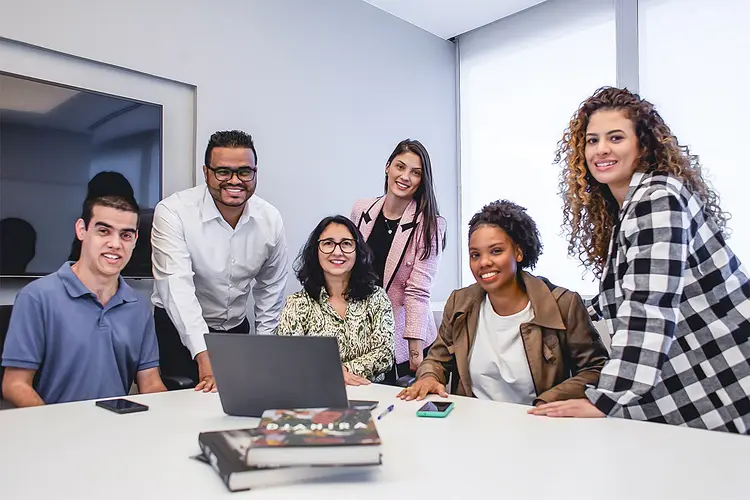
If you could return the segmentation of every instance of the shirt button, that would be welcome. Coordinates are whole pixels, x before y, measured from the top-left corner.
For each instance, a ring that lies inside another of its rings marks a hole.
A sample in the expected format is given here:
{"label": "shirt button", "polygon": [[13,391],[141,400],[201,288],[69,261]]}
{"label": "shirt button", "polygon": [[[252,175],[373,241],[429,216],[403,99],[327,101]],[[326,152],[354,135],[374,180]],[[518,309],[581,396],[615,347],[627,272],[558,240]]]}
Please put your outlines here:
{"label": "shirt button", "polygon": [[230,263],[232,264],[236,264],[236,259],[231,259]]}

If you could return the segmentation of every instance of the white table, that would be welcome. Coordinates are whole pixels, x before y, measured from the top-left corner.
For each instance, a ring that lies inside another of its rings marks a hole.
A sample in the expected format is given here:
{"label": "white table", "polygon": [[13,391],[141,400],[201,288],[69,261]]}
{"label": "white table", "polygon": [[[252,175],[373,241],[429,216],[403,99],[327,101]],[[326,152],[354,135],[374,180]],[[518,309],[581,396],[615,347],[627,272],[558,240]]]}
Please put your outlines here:
{"label": "white table", "polygon": [[415,411],[423,403],[395,400],[395,387],[375,386],[349,388],[350,399],[379,399],[375,415],[392,402],[396,409],[376,424],[383,441],[383,464],[368,480],[314,483],[229,493],[212,468],[187,457],[198,452],[197,437],[200,431],[253,427],[258,420],[225,416],[217,395],[183,391],[131,397],[150,406],[148,412],[120,415],[95,407],[93,401],[0,412],[0,498],[4,500],[46,499],[111,500],[245,498],[272,499],[302,498],[311,499],[433,499],[444,500],[478,498],[511,499],[535,498],[564,499],[750,499],[750,437],[614,419],[553,419],[529,416],[522,406],[451,397],[457,405],[448,419],[416,418]]}

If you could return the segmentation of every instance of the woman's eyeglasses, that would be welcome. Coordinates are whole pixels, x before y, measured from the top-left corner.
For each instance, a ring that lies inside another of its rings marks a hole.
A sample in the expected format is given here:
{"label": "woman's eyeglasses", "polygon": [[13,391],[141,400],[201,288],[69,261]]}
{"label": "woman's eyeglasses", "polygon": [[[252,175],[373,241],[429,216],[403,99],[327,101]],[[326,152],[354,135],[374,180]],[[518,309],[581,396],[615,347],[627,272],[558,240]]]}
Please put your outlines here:
{"label": "woman's eyeglasses", "polygon": [[216,179],[220,181],[228,181],[236,174],[239,180],[243,182],[249,182],[254,179],[257,169],[249,166],[233,169],[226,167],[218,167],[214,168],[210,166],[206,165],[206,167],[213,172]]}
{"label": "woman's eyeglasses", "polygon": [[334,240],[330,239],[324,239],[318,241],[318,246],[320,251],[326,254],[332,254],[335,250],[336,246],[339,246],[342,252],[348,254],[353,253],[356,249],[356,241],[352,239],[343,239],[339,242],[335,242]]}

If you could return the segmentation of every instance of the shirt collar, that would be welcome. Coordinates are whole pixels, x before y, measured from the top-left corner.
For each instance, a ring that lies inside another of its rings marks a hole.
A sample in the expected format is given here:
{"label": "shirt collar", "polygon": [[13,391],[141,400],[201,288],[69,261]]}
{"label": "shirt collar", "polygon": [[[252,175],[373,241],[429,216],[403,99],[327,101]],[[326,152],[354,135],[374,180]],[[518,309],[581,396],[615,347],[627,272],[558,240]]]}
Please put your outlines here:
{"label": "shirt collar", "polygon": [[647,174],[647,172],[637,171],[633,173],[633,174],[629,183],[629,187],[627,192],[623,203],[623,207],[628,203],[637,189],[644,180]]}
{"label": "shirt collar", "polygon": [[[562,330],[566,329],[557,301],[547,285],[539,278],[523,270],[522,277],[531,306],[534,312],[534,318],[529,322],[545,328]],[[477,282],[465,289],[461,301],[456,303],[454,313],[460,313],[469,314],[474,309],[478,310],[487,294]]]}
{"label": "shirt collar", "polygon": [[[200,208],[201,212],[201,219],[204,223],[218,218],[223,219],[222,215],[218,209],[214,200],[206,184],[204,186],[204,193]],[[243,213],[239,220],[238,227],[248,221],[250,217],[261,218],[262,214],[253,194],[247,201],[244,208]]]}
{"label": "shirt collar", "polygon": [[[88,295],[94,297],[94,293],[86,287],[72,270],[72,266],[73,262],[67,262],[60,267],[57,273],[64,287],[69,295],[74,298],[77,298]],[[130,287],[120,275],[118,278],[118,289],[110,302],[114,304],[121,302],[136,302],[138,299],[136,292]]]}

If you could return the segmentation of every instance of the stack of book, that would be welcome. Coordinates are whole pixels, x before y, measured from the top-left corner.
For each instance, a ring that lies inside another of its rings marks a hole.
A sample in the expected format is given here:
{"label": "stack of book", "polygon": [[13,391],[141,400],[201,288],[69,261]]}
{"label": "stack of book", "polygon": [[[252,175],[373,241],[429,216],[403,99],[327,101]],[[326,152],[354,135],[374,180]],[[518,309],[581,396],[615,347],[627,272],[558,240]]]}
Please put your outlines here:
{"label": "stack of book", "polygon": [[369,410],[324,408],[320,409],[274,410],[265,411],[257,428],[207,432],[198,434],[201,453],[197,458],[211,464],[231,492],[281,484],[290,484],[371,471],[374,466],[381,465],[380,438]]}

